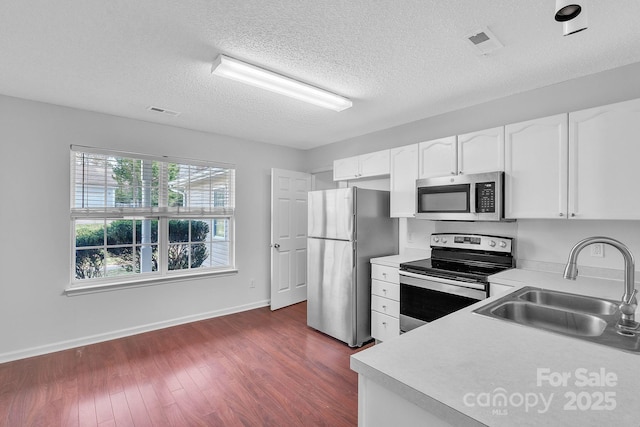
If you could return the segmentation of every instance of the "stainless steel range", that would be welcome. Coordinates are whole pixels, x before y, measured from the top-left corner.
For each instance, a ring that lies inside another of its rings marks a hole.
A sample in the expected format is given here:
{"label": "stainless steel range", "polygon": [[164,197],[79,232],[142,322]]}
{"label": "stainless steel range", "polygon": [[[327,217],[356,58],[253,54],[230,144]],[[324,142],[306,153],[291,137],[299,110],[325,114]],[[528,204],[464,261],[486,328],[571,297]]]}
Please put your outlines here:
{"label": "stainless steel range", "polygon": [[514,248],[513,238],[472,234],[436,233],[431,235],[431,258],[400,264],[400,331],[406,332],[472,304],[489,296],[488,276],[515,267]]}

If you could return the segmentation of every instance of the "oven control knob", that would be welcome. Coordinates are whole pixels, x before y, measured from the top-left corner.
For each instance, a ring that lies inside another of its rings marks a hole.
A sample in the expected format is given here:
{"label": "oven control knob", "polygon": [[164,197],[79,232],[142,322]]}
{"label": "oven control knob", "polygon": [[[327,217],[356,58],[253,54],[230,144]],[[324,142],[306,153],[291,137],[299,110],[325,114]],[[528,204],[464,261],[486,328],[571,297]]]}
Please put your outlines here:
{"label": "oven control knob", "polygon": [[433,238],[434,242],[438,243],[440,240],[440,238],[439,237],[435,237]]}
{"label": "oven control knob", "polygon": [[445,237],[442,238],[442,243],[445,244],[447,243],[447,238]]}
{"label": "oven control knob", "polygon": [[505,242],[503,241],[500,242],[500,247],[503,248],[505,248],[507,246]]}
{"label": "oven control knob", "polygon": [[492,240],[489,241],[489,246],[494,247],[496,246],[496,242]]}

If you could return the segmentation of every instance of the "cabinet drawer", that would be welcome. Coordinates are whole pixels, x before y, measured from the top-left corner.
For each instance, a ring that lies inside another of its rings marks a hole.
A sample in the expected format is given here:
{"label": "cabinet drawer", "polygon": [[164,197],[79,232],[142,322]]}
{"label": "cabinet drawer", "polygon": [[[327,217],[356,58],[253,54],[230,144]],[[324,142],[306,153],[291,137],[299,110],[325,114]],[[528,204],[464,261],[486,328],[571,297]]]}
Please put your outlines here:
{"label": "cabinet drawer", "polygon": [[399,319],[374,311],[371,312],[371,334],[373,338],[382,341],[399,336]]}
{"label": "cabinet drawer", "polygon": [[372,295],[375,295],[387,298],[392,300],[399,301],[400,295],[400,285],[398,284],[372,279],[372,289],[371,291]]}
{"label": "cabinet drawer", "polygon": [[386,298],[376,295],[372,295],[371,306],[372,310],[398,318],[399,318],[399,301]]}
{"label": "cabinet drawer", "polygon": [[398,268],[391,267],[375,264],[371,264],[371,275],[372,279],[382,280],[394,283],[399,284],[399,273]]}

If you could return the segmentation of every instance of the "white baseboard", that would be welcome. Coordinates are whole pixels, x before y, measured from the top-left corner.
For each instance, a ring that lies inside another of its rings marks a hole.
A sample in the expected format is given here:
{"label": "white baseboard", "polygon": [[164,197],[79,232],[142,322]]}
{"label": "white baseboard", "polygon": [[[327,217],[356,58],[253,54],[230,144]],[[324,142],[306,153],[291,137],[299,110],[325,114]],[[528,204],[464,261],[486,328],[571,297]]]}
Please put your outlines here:
{"label": "white baseboard", "polygon": [[0,363],[4,363],[12,361],[41,355],[102,342],[179,325],[226,315],[250,310],[267,306],[271,303],[269,299],[248,304],[222,309],[204,313],[177,318],[168,320],[100,334],[59,342],[44,345],[0,354]]}

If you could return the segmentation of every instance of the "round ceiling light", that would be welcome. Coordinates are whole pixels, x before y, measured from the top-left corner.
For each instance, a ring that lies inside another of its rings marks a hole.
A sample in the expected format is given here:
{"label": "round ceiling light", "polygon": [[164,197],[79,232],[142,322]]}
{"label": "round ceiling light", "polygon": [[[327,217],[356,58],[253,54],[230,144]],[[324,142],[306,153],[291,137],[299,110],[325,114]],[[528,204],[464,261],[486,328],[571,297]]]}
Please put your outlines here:
{"label": "round ceiling light", "polygon": [[573,19],[579,15],[582,9],[581,5],[574,3],[574,0],[556,0],[555,16],[555,20],[559,22],[565,22]]}
{"label": "round ceiling light", "polygon": [[579,16],[574,19],[568,21],[562,22],[563,28],[563,35],[565,36],[572,35],[587,29],[588,25],[587,20],[587,13],[586,9],[581,12]]}

